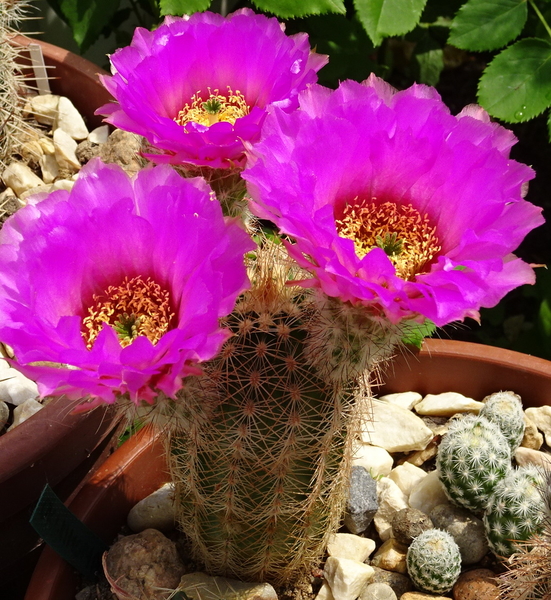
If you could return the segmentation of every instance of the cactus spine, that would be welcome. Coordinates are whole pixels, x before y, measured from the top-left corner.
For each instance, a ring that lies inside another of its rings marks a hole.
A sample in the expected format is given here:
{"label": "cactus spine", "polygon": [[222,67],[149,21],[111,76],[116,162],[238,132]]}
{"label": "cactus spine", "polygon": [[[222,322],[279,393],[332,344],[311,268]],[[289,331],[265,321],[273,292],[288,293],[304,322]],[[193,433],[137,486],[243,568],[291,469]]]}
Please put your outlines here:
{"label": "cactus spine", "polygon": [[524,415],[520,396],[510,391],[502,391],[492,394],[484,399],[484,406],[480,412],[480,416],[484,417],[498,426],[507,440],[510,446],[512,455],[516,450],[522,441],[524,433],[525,427]]}
{"label": "cactus spine", "polygon": [[[308,357],[312,344],[311,324],[319,319],[319,312],[308,291],[286,285],[294,276],[285,265],[284,251],[271,249],[258,251],[251,276],[253,287],[242,299],[226,323],[234,333],[218,358],[205,366],[205,375],[197,378],[198,394],[186,386],[183,393],[205,398],[204,402],[180,400],[189,410],[189,427],[186,433],[173,432],[170,439],[171,473],[175,483],[181,529],[191,538],[196,556],[210,572],[252,580],[269,581],[277,585],[297,581],[322,557],[328,538],[338,527],[344,506],[350,467],[352,431],[357,423],[354,407],[355,381],[348,378],[355,369],[352,365],[343,379],[321,373]],[[189,408],[195,402],[196,415]]]}
{"label": "cactus spine", "polygon": [[515,470],[511,470],[505,478],[499,481],[487,507],[483,519],[489,544],[494,553],[499,556],[507,557],[517,551],[516,541],[526,540],[540,531],[544,514],[544,502],[536,486],[542,485],[542,474],[534,467],[521,467]]}
{"label": "cactus spine", "polygon": [[437,467],[440,479],[448,496],[454,503],[474,511],[484,511],[496,486],[511,468],[511,453],[509,444],[497,425],[480,416],[467,415],[451,423],[447,434],[442,438],[437,457]]}
{"label": "cactus spine", "polygon": [[461,571],[461,556],[459,548],[453,538],[448,532],[437,529],[430,529],[416,537],[408,549],[406,561],[409,575],[414,583],[420,590],[436,594],[447,593],[453,586]]}

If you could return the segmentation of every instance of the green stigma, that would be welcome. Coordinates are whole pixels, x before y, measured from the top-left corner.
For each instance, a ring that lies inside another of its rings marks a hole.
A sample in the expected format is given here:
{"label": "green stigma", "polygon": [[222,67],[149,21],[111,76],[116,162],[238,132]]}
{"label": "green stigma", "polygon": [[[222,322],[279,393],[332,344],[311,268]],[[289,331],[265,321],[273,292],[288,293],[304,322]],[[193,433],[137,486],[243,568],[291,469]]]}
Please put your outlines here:
{"label": "green stigma", "polygon": [[119,318],[114,322],[113,327],[122,345],[126,345],[139,336],[138,329],[140,322],[140,318],[134,314],[123,313],[119,315]]}
{"label": "green stigma", "polygon": [[203,103],[202,108],[209,114],[215,115],[222,111],[222,103],[216,98],[212,98]]}
{"label": "green stigma", "polygon": [[386,254],[390,257],[397,256],[401,254],[403,249],[403,240],[397,237],[397,232],[387,233],[386,232],[384,236],[376,235],[376,246],[384,250]]}

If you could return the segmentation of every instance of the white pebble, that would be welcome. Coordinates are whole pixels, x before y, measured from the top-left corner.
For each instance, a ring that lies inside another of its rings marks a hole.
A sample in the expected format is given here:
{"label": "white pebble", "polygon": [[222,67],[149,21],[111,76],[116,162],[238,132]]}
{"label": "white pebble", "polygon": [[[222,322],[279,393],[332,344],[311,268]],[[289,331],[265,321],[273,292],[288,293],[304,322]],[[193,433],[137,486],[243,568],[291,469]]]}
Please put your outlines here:
{"label": "white pebble", "polygon": [[50,154],[45,154],[39,159],[39,163],[41,170],[44,183],[49,184],[53,182],[59,175],[59,168],[56,160],[54,156]]}
{"label": "white pebble", "polygon": [[361,562],[365,562],[373,552],[375,550],[376,544],[374,540],[356,535],[347,533],[336,533],[331,536],[328,543],[327,550],[328,555],[340,558],[345,558],[355,560]]}
{"label": "white pebble", "polygon": [[545,436],[545,441],[548,446],[551,446],[551,406],[546,405],[539,407],[530,407],[525,410],[526,415]]}
{"label": "white pebble", "polygon": [[75,140],[82,140],[87,138],[89,133],[82,116],[70,100],[66,97],[63,96],[59,98],[57,118],[56,120],[55,127],[61,129],[71,136]]}
{"label": "white pebble", "polygon": [[483,403],[455,392],[446,392],[439,394],[427,394],[420,403],[415,405],[414,409],[419,415],[450,417],[455,414],[468,412],[478,414],[484,405]]}
{"label": "white pebble", "polygon": [[14,409],[14,423],[7,429],[10,431],[31,417],[43,408],[43,405],[39,402],[33,399],[28,399],[23,403],[18,406]]}
{"label": "white pebble", "polygon": [[25,164],[14,160],[2,173],[2,177],[6,185],[13,189],[18,196],[27,191],[38,186],[45,186],[44,182]]}
{"label": "white pebble", "polygon": [[102,144],[108,141],[109,133],[109,125],[101,125],[90,132],[88,136],[88,141],[95,144]]}
{"label": "white pebble", "polygon": [[437,471],[433,471],[429,473],[414,486],[409,496],[409,506],[419,510],[428,515],[438,504],[449,504],[450,502],[445,493],[444,488],[439,478]]}
{"label": "white pebble", "polygon": [[127,523],[130,529],[135,532],[140,532],[150,528],[157,529],[161,531],[168,531],[174,528],[175,524],[174,491],[173,484],[167,483],[159,489],[137,503],[130,511],[127,518]]}
{"label": "white pebble", "polygon": [[355,447],[352,460],[352,466],[363,466],[370,474],[374,478],[388,475],[391,471],[393,464],[393,457],[383,448],[367,444],[360,443]]}
{"label": "white pebble", "polygon": [[358,600],[397,600],[396,594],[390,585],[383,582],[375,582],[367,585],[360,595]]}
{"label": "white pebble", "polygon": [[389,452],[408,452],[414,450],[423,450],[433,438],[433,433],[423,422],[421,418],[415,415],[410,411],[386,402],[375,399],[372,403],[372,414],[373,422],[366,424],[361,433],[363,442],[384,448]]}
{"label": "white pebble", "polygon": [[70,135],[60,128],[54,129],[53,140],[55,148],[55,156],[59,166],[62,168],[66,168],[72,170],[78,170],[82,167],[76,156],[77,143]]}
{"label": "white pebble", "polygon": [[374,576],[374,569],[366,564],[352,560],[334,557],[329,557],[325,563],[324,574],[334,597],[339,600],[356,600],[368,582]]}
{"label": "white pebble", "polygon": [[379,507],[374,517],[374,525],[382,541],[386,541],[391,537],[392,531],[391,523],[395,513],[400,510],[408,507],[408,499],[396,483],[387,477],[384,477],[377,481],[377,496]]}
{"label": "white pebble", "polygon": [[38,95],[33,97],[30,102],[33,114],[36,121],[42,124],[51,126],[56,121],[58,106],[60,97],[56,95],[46,94],[44,95]]}
{"label": "white pebble", "polygon": [[15,369],[10,369],[0,371],[0,400],[17,406],[22,404],[29,400],[38,398],[39,393],[36,383],[27,378]]}
{"label": "white pebble", "polygon": [[422,395],[417,392],[400,392],[398,393],[388,394],[380,397],[379,400],[391,403],[407,410],[411,410],[416,404],[422,400]]}
{"label": "white pebble", "polygon": [[401,465],[399,465],[392,470],[389,475],[390,479],[395,482],[404,494],[409,497],[411,491],[416,484],[427,475],[426,471],[406,461]]}

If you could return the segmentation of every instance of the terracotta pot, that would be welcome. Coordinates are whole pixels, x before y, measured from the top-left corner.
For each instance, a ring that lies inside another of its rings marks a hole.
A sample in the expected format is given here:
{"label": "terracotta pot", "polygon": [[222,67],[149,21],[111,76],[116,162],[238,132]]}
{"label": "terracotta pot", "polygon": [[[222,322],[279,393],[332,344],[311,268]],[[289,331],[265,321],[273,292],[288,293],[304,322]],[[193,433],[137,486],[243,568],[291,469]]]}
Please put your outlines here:
{"label": "terracotta pot", "polygon": [[[115,439],[114,428],[117,423],[114,411],[106,408],[79,415],[70,414],[72,407],[65,398],[53,399],[38,413],[5,435],[0,436],[0,578],[3,588],[11,580],[24,577],[26,583],[38,556],[38,537],[27,521],[45,484],[49,483],[65,499],[78,488],[93,465],[111,450]],[[90,62],[49,44],[38,42],[42,47],[46,64],[50,66],[52,92],[67,95],[82,110],[90,125],[100,123],[93,115],[94,109],[111,98],[96,76],[101,70]],[[18,35],[13,42],[24,47],[34,40]]]}
{"label": "terracotta pot", "polygon": [[[551,362],[509,351],[465,342],[427,340],[419,354],[399,357],[389,367],[385,385],[380,388],[380,393],[415,390],[421,393],[455,391],[480,399],[487,394],[504,389],[510,389],[522,395],[526,407],[546,404],[551,396]],[[167,480],[160,441],[149,431],[140,433],[122,446],[108,459],[70,505],[71,510],[109,543],[121,528],[128,510],[135,502],[158,487]],[[79,578],[68,565],[49,548],[45,547],[30,583],[24,600],[72,600],[77,589]]]}

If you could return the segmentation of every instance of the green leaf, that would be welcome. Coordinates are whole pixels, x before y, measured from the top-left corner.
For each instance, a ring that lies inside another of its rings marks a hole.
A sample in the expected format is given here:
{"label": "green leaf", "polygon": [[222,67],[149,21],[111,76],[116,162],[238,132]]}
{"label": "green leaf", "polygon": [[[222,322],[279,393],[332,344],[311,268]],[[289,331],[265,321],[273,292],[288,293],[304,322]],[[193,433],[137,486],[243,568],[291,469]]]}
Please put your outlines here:
{"label": "green leaf", "polygon": [[404,323],[402,327],[402,342],[407,345],[412,345],[421,348],[423,340],[433,334],[437,328],[433,322],[427,319],[423,323],[409,322]]}
{"label": "green leaf", "polygon": [[103,28],[109,24],[111,19],[118,9],[119,5],[119,0],[51,0],[52,6],[62,17],[72,29],[73,36],[79,47],[82,52],[86,51],[92,43],[97,40]]}
{"label": "green leaf", "polygon": [[360,20],[374,45],[380,45],[384,37],[402,35],[412,30],[418,24],[427,0],[354,0],[354,5]]}
{"label": "green leaf", "polygon": [[468,0],[461,8],[452,23],[448,43],[462,49],[473,51],[479,51],[494,50],[502,47],[517,37],[521,32],[526,22],[528,13],[526,0]]}
{"label": "green leaf", "polygon": [[281,18],[290,18],[303,17],[309,15],[316,15],[328,13],[335,13],[346,14],[346,11],[343,0],[253,0],[253,4],[259,9],[273,14]]}
{"label": "green leaf", "polygon": [[195,12],[201,12],[207,10],[211,4],[211,0],[159,0],[160,14],[164,16],[168,15],[181,16],[185,14],[191,14]]}
{"label": "green leaf", "polygon": [[442,71],[444,67],[443,46],[430,34],[433,28],[417,27],[411,35],[412,39],[416,43],[413,58],[418,70],[415,79],[420,83],[435,86],[438,82]]}
{"label": "green leaf", "polygon": [[551,43],[540,39],[528,38],[520,40],[497,55],[484,72],[479,82],[478,101],[491,115],[507,122],[516,123],[527,121],[543,112],[551,103]]}

